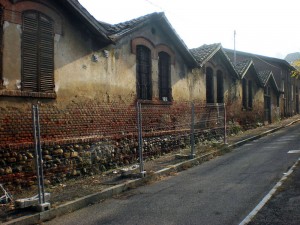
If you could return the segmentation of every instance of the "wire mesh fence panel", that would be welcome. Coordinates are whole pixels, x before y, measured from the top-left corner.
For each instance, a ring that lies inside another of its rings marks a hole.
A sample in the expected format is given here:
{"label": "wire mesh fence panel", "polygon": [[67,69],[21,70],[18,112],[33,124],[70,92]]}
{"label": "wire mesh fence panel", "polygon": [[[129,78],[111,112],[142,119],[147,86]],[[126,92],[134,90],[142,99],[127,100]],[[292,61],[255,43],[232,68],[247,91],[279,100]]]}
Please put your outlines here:
{"label": "wire mesh fence panel", "polygon": [[192,102],[182,102],[180,103],[174,103],[171,105],[165,104],[161,105],[141,104],[142,124],[143,148],[143,156],[146,161],[149,158],[168,153],[175,150],[189,148],[193,147],[193,145],[205,140],[224,140],[225,130],[225,109],[224,104],[215,104],[207,105],[202,103]]}
{"label": "wire mesh fence panel", "polygon": [[[67,178],[82,175],[90,175],[119,167],[135,164],[139,162],[139,144],[138,137],[137,110],[136,105],[111,103],[102,103],[89,102],[82,104],[75,104],[60,108],[42,103],[39,108],[40,129],[43,164],[43,170],[46,184],[51,183],[61,182]],[[180,149],[189,149],[191,144],[192,102],[174,102],[160,105],[150,104],[141,104],[143,155],[146,160]],[[32,124],[31,108],[27,107],[12,115],[4,111],[0,120],[1,129],[6,131],[7,141],[0,142],[0,183],[9,184],[20,187],[33,185],[37,183],[34,147],[34,138]],[[210,138],[222,137],[224,133],[224,105],[210,105],[194,102],[194,132],[195,144],[202,142]]]}

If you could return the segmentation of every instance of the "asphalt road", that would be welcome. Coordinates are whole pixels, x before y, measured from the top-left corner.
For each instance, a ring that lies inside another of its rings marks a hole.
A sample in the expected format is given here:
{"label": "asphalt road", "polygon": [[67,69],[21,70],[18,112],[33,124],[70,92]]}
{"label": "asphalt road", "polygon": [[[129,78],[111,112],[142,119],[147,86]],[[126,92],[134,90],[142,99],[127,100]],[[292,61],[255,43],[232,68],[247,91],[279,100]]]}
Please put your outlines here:
{"label": "asphalt road", "polygon": [[114,198],[55,219],[44,224],[73,224],[92,224],[149,225],[177,224],[183,225],[187,224],[208,225],[230,225],[239,224],[272,188],[282,176],[300,157],[296,154],[286,154],[290,150],[300,150],[300,123],[292,126],[235,149],[234,151],[223,156],[219,157],[159,182],[132,190]]}

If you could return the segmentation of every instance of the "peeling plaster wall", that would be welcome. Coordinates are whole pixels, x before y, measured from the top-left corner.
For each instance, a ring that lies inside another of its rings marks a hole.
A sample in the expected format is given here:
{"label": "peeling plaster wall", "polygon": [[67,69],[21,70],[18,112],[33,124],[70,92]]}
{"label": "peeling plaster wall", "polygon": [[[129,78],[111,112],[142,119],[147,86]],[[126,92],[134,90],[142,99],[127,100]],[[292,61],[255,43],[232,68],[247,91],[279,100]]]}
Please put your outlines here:
{"label": "peeling plaster wall", "polygon": [[21,70],[21,59],[20,55],[21,43],[21,29],[20,25],[5,21],[4,23],[3,30],[3,41],[4,45],[3,52],[3,74],[4,84],[8,89],[12,89],[14,90],[20,88],[20,82],[21,78],[20,74]]}
{"label": "peeling plaster wall", "polygon": [[248,126],[254,126],[258,123],[263,123],[264,119],[264,90],[259,84],[257,79],[255,79],[256,75],[251,73],[250,69],[244,77],[247,81],[252,81],[252,109],[243,109],[242,80],[236,80],[232,85],[231,89],[234,90],[232,94],[232,98],[228,105],[227,109],[228,111],[227,115],[229,120],[233,122],[238,122],[243,125],[247,127]]}
{"label": "peeling plaster wall", "polygon": [[[70,17],[59,10],[55,11],[49,9],[51,15],[61,16],[61,28],[57,26],[54,38],[54,59],[55,69],[54,74],[56,98],[18,97],[21,77],[21,38],[22,34],[20,14],[13,12],[6,12],[6,19],[4,33],[4,70],[3,77],[6,85],[0,91],[14,91],[15,95],[9,96],[1,96],[0,107],[1,114],[0,123],[0,146],[15,146],[31,143],[33,139],[32,135],[31,104],[39,101],[42,107],[46,107],[43,120],[43,126],[46,131],[43,135],[43,139],[50,143],[52,139],[55,142],[66,137],[75,141],[84,136],[104,134],[108,131],[113,134],[135,131],[136,113],[135,109],[136,95],[136,55],[131,52],[131,40],[137,37],[144,36],[156,45],[166,44],[174,53],[175,60],[171,67],[172,94],[174,102],[189,101],[195,99],[199,100],[203,98],[203,79],[201,75],[201,71],[189,69],[171,39],[155,24],[147,26],[118,41],[116,45],[111,45],[104,47],[94,39],[92,34],[74,18]],[[153,100],[157,102],[159,98],[158,73],[158,58],[153,58],[152,66]],[[34,7],[41,8],[47,13],[46,7],[34,2]],[[122,130],[119,124],[123,124],[126,128],[130,127],[130,131]],[[10,19],[17,14],[19,19]],[[178,108],[184,112],[185,108]]]}

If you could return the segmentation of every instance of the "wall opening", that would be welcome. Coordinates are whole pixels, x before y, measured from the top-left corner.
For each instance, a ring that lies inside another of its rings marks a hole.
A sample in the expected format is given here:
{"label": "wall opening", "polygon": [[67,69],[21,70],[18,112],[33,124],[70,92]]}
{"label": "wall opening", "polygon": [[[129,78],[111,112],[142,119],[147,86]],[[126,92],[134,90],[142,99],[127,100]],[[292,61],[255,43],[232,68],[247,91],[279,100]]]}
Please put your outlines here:
{"label": "wall opening", "polygon": [[209,103],[214,103],[214,86],[213,71],[209,66],[206,70],[206,102]]}
{"label": "wall opening", "polygon": [[138,99],[147,100],[151,100],[152,98],[152,92],[151,71],[151,50],[145,46],[141,45],[138,45],[137,48],[136,52],[137,68],[137,95]]}
{"label": "wall opening", "polygon": [[224,103],[224,84],[223,75],[222,71],[218,70],[217,73],[217,103]]}
{"label": "wall opening", "polygon": [[159,96],[160,100],[167,101],[171,101],[171,68],[170,57],[168,53],[164,52],[159,52],[158,57],[159,55],[159,63],[158,61],[159,67]]}

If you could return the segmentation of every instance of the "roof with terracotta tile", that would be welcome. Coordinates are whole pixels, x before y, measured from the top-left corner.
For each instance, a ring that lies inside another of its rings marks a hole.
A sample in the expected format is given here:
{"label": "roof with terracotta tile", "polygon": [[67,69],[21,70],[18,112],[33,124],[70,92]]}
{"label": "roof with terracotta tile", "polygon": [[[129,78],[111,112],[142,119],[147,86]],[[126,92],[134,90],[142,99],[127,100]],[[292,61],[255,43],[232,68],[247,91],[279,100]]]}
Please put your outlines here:
{"label": "roof with terracotta tile", "polygon": [[253,66],[253,61],[250,59],[246,59],[248,60],[241,61],[236,64],[235,68],[239,74],[242,79],[243,77],[250,67],[252,64]]}
{"label": "roof with terracotta tile", "polygon": [[196,60],[197,60],[201,67],[211,59],[216,53],[220,52],[220,56],[223,57],[227,63],[228,68],[229,68],[233,75],[237,78],[239,78],[239,74],[238,73],[234,67],[231,61],[223,49],[222,45],[219,43],[216,43],[212,44],[208,44],[210,45],[205,44],[197,48],[190,49],[190,51]]}
{"label": "roof with terracotta tile", "polygon": [[221,49],[221,47],[222,47],[220,43],[215,43],[213,44],[208,44],[210,45],[205,44],[197,48],[190,49],[191,52],[199,63],[201,64],[205,64],[217,51]]}
{"label": "roof with terracotta tile", "polygon": [[270,80],[271,78],[271,81],[273,84],[277,92],[281,92],[280,91],[277,84],[272,71],[266,70],[262,71],[260,71],[258,72],[259,78],[261,81],[264,87],[265,87]]}
{"label": "roof with terracotta tile", "polygon": [[149,14],[127,21],[116,24],[110,24],[103,22],[99,21],[99,22],[107,31],[109,35],[114,35],[120,33],[125,33],[131,30],[136,28],[139,25],[150,20],[152,18],[153,18],[164,15],[161,13],[154,12],[154,13]]}
{"label": "roof with terracotta tile", "polygon": [[272,71],[264,70],[266,71],[261,71],[258,73],[260,81],[265,85],[263,86],[265,86],[269,79],[272,74]]}
{"label": "roof with terracotta tile", "polygon": [[[263,71],[267,70],[272,71],[273,75],[274,78],[277,83],[280,84],[282,79],[282,72],[285,71],[287,72],[296,69],[290,65],[286,60],[255,54],[246,52],[239,51],[235,51],[236,53],[236,58],[238,62],[247,59],[252,59],[256,70],[259,71]],[[234,50],[230,49],[223,49],[232,61],[234,57]]]}
{"label": "roof with terracotta tile", "polygon": [[122,38],[130,34],[140,28],[152,22],[153,22],[162,29],[166,31],[165,32],[174,43],[177,49],[184,57],[188,63],[192,67],[197,67],[198,65],[197,61],[191,53],[186,45],[169,22],[164,13],[162,12],[153,12],[155,13],[148,14],[128,21],[116,24],[110,24],[103,22],[99,21],[97,22],[106,29],[108,35],[112,40],[116,42]]}

